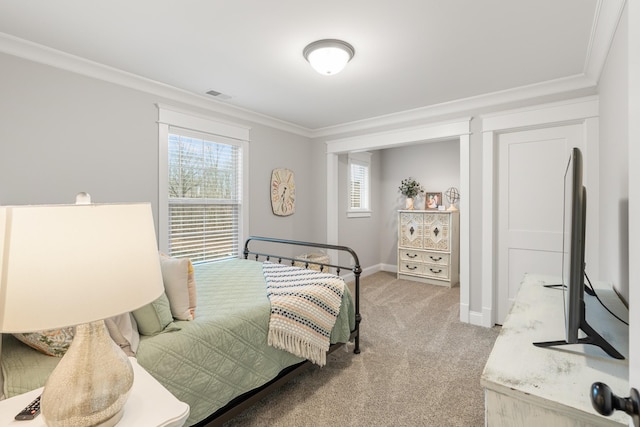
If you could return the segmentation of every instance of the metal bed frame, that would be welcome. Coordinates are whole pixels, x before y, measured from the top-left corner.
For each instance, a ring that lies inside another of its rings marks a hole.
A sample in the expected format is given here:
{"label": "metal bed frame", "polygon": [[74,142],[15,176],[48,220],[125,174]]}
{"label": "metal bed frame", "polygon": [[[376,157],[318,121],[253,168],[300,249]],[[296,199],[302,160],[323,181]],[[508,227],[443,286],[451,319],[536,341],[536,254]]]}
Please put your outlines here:
{"label": "metal bed frame", "polygon": [[[318,243],[253,236],[245,241],[243,255],[245,259],[249,259],[250,254],[257,261],[261,258],[268,261],[273,259],[280,263],[286,260],[292,265],[301,264],[307,269],[311,265],[317,265],[321,270],[334,268],[338,276],[344,269],[353,272],[355,279],[354,305],[355,311],[355,328],[351,332],[349,341],[353,340],[355,344],[354,349],[355,354],[360,354],[359,331],[359,325],[362,319],[359,309],[360,305],[360,276],[362,271],[357,254],[350,247]],[[196,424],[195,427],[208,427],[221,426],[285,383],[290,379],[311,367],[312,363],[308,361],[304,361],[284,369],[278,376],[266,384],[237,397],[204,420]],[[251,241],[258,241],[289,246],[300,246],[348,253],[352,258],[355,264],[348,266],[344,266],[339,264],[327,263],[306,259],[272,254],[250,250],[249,246]],[[346,343],[332,344],[328,352],[331,353]]]}

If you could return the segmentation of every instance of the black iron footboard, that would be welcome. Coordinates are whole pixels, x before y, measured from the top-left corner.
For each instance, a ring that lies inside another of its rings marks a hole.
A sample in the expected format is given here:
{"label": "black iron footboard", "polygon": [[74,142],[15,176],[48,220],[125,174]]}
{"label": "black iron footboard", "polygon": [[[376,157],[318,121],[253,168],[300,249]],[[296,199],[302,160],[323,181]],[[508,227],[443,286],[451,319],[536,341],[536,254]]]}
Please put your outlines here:
{"label": "black iron footboard", "polygon": [[[311,265],[317,265],[321,271],[332,268],[336,270],[337,276],[344,270],[352,271],[355,277],[355,293],[354,297],[355,311],[355,328],[351,333],[351,337],[355,344],[354,351],[355,355],[360,353],[359,338],[359,325],[361,321],[361,317],[359,309],[360,277],[362,271],[358,257],[354,250],[349,247],[319,243],[281,239],[252,236],[246,240],[243,253],[246,260],[251,254],[257,261],[261,257],[267,260],[275,259],[280,264],[284,260],[289,261],[291,265],[302,264],[306,269]],[[259,241],[277,244],[299,246],[346,252],[352,257],[354,264],[349,266],[345,266],[337,264],[321,262],[307,259],[277,255],[250,250],[249,246],[252,241]]]}
{"label": "black iron footboard", "polygon": [[[343,270],[353,272],[355,279],[354,305],[355,311],[355,329],[351,331],[350,338],[355,344],[354,353],[360,353],[359,340],[359,325],[361,321],[359,297],[360,299],[360,276],[362,271],[357,254],[350,247],[317,243],[252,236],[246,240],[243,253],[246,260],[251,256],[257,260],[261,258],[279,262],[288,261],[293,265],[300,264],[307,268],[311,265],[317,265],[323,271],[333,268],[338,276]],[[217,411],[206,419],[196,424],[197,427],[209,427],[220,426],[254,404],[273,390],[287,381],[292,377],[311,367],[313,363],[306,361],[289,367],[282,371],[278,376],[268,383],[256,389],[239,396]],[[335,263],[325,263],[312,260],[273,254],[250,250],[249,246],[252,241],[259,241],[266,242],[270,245],[275,244],[332,250],[348,254],[352,257],[354,264],[349,266],[345,266]],[[329,352],[330,353],[343,344],[335,344],[330,347]]]}

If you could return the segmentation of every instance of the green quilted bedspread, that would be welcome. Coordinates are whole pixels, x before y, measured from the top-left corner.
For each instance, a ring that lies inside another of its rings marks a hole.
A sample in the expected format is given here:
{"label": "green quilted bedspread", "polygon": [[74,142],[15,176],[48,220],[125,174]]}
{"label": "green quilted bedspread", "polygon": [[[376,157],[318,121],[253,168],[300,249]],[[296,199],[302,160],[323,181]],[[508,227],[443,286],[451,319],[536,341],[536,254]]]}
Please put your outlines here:
{"label": "green quilted bedspread", "polygon": [[[270,308],[261,262],[246,260],[231,260],[195,266],[198,299],[195,320],[174,322],[180,327],[180,331],[163,333],[153,337],[142,336],[136,357],[139,363],[180,400],[190,404],[190,415],[187,425],[199,422],[236,397],[271,380],[284,368],[303,360],[286,352],[267,345],[267,336]],[[5,378],[4,388],[9,396],[25,392],[43,385],[46,374],[55,366],[55,359],[35,352],[8,336],[3,347],[2,367]],[[346,287],[341,311],[331,336],[331,342],[346,342],[356,323],[351,295]],[[44,366],[37,361],[43,358],[48,359]],[[29,369],[34,364],[41,366],[35,371]]]}

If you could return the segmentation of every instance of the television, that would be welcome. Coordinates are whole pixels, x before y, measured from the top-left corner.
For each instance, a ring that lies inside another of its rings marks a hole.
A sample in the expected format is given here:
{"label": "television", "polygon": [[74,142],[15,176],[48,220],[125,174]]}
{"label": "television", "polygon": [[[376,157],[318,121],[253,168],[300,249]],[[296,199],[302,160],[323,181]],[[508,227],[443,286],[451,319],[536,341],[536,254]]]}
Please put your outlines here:
{"label": "television", "polygon": [[[585,285],[585,256],[587,192],[583,184],[583,162],[580,148],[574,147],[571,151],[567,164],[564,176],[563,240],[562,257],[562,287],[565,306],[565,340],[538,342],[533,344],[540,347],[550,347],[571,344],[591,344],[599,347],[610,356],[617,359],[625,358],[586,322]],[[579,331],[583,333],[581,338]]]}

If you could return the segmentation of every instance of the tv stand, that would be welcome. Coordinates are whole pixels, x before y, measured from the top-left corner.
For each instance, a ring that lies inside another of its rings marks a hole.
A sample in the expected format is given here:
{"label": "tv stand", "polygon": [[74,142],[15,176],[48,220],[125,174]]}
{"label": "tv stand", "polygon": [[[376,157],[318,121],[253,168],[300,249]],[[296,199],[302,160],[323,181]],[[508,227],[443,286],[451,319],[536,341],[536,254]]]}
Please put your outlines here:
{"label": "tv stand", "polygon": [[[561,426],[565,427],[604,426],[628,427],[630,418],[619,410],[609,417],[602,416],[593,409],[590,399],[590,388],[593,383],[600,382],[608,384],[616,395],[627,395],[629,388],[628,375],[629,367],[628,360],[613,359],[598,346],[579,344],[545,348],[534,346],[532,342],[542,342],[564,334],[564,304],[561,290],[543,287],[547,284],[559,283],[558,278],[554,277],[528,274],[524,278],[510,312],[504,322],[499,336],[488,359],[481,377],[481,383],[485,393],[485,425],[493,427],[532,426]],[[595,298],[585,297],[587,321],[617,350],[628,359],[628,327],[617,320],[602,308]],[[601,300],[617,315],[626,320],[629,312],[610,286],[593,283]]]}
{"label": "tv stand", "polygon": [[581,312],[580,329],[587,337],[579,338],[577,343],[570,343],[565,340],[550,341],[542,342],[533,342],[534,345],[542,348],[576,344],[587,344],[599,347],[611,357],[617,359],[623,360],[626,358],[621,354],[610,344],[596,331],[590,326],[586,320],[585,313],[585,304],[583,300],[582,305]]}

